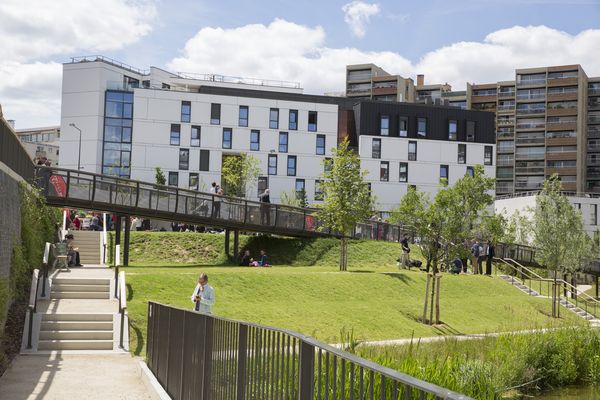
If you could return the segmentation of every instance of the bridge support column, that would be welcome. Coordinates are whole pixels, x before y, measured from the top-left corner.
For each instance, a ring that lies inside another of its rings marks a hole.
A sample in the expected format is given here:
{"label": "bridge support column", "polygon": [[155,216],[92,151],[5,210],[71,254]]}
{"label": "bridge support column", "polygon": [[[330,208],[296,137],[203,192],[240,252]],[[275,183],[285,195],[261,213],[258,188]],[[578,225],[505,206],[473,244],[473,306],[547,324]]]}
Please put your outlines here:
{"label": "bridge support column", "polygon": [[230,257],[230,229],[225,229],[225,243],[224,241],[225,252],[226,256]]}
{"label": "bridge support column", "polygon": [[234,259],[235,259],[237,263],[237,260],[239,256],[239,230],[235,229],[237,230],[234,230],[234,234],[233,253]]}
{"label": "bridge support column", "polygon": [[595,293],[595,297],[598,298],[599,296],[599,276],[596,276],[596,282]]}
{"label": "bridge support column", "polygon": [[131,219],[129,215],[125,216],[125,223],[124,240],[123,261],[123,266],[128,266],[129,256],[130,233],[131,227]]}
{"label": "bridge support column", "polygon": [[117,214],[116,216],[115,227],[115,241],[112,252],[113,258],[112,256],[113,264],[114,264],[116,260],[115,258],[116,256],[116,246],[121,244],[121,228],[122,230],[121,223],[121,216]]}

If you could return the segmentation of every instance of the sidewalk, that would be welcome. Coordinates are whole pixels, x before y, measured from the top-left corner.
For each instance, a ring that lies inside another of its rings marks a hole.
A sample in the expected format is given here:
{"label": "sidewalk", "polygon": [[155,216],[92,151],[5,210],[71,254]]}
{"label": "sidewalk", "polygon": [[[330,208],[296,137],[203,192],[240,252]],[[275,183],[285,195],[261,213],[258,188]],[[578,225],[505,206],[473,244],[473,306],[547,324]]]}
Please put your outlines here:
{"label": "sidewalk", "polygon": [[51,355],[20,355],[15,358],[9,368],[0,379],[0,398],[8,400],[50,400],[77,399],[102,400],[106,399],[139,400],[152,399],[141,379],[138,361],[126,353],[116,354],[66,354],[54,351]]}

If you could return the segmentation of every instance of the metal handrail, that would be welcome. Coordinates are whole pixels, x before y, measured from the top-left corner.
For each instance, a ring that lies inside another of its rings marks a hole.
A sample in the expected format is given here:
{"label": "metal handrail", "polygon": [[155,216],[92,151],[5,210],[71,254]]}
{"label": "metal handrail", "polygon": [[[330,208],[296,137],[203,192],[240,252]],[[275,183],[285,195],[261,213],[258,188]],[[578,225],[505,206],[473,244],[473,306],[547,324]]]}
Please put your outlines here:
{"label": "metal handrail", "polygon": [[119,274],[118,287],[119,285],[119,311],[121,319],[120,328],[120,348],[124,349],[124,333],[125,317],[127,313],[126,294],[125,272],[121,271]]}
{"label": "metal handrail", "polygon": [[37,311],[37,304],[39,285],[40,280],[39,277],[39,269],[34,269],[32,276],[31,289],[30,294],[30,298],[28,306],[29,313],[28,330],[27,349],[32,349],[32,339],[33,321],[34,315]]}

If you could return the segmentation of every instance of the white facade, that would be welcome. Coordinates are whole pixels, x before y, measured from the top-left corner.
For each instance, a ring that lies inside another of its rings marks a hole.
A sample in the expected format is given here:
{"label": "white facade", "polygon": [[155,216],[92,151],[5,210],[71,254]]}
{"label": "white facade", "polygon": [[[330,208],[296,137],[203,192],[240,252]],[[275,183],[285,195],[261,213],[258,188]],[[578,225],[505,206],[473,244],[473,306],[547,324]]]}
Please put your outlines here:
{"label": "white facade", "polygon": [[56,126],[54,127],[47,127],[24,129],[15,130],[17,135],[30,156],[33,159],[45,157],[50,161],[52,166],[57,166],[59,161],[60,128]]}

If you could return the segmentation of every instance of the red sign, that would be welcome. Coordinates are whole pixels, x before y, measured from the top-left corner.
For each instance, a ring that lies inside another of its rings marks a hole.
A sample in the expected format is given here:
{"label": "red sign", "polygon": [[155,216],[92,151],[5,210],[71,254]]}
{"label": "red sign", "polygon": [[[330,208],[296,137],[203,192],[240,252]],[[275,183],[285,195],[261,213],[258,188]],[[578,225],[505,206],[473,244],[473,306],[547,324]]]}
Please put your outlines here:
{"label": "red sign", "polygon": [[66,184],[62,176],[54,175],[52,175],[49,180],[51,182],[57,197],[66,197],[66,195],[67,189]]}
{"label": "red sign", "polygon": [[305,230],[310,231],[314,231],[315,229],[315,220],[314,216],[310,215],[306,215],[305,218]]}

